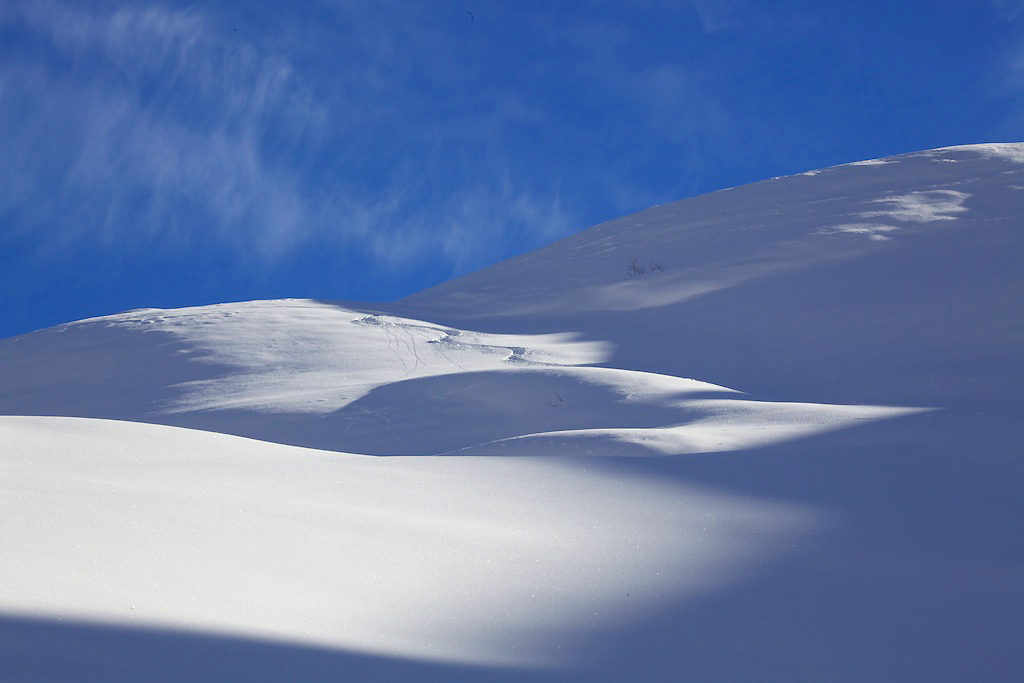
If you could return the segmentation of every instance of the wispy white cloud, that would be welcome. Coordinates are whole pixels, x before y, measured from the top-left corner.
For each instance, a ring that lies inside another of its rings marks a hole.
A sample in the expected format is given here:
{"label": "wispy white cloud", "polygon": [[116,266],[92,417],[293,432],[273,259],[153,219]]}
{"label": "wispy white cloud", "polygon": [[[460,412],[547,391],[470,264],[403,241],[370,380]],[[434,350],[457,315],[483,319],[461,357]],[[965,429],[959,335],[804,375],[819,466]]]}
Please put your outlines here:
{"label": "wispy white cloud", "polygon": [[273,31],[234,32],[226,18],[200,9],[176,9],[163,5],[85,6],[53,0],[26,0],[1,6],[0,28],[19,36],[22,45],[0,64],[0,131],[9,142],[7,163],[0,165],[0,211],[12,218],[3,229],[34,233],[43,250],[68,250],[84,242],[120,249],[228,247],[241,259],[265,265],[304,247],[367,251],[379,262],[394,267],[420,260],[441,260],[455,273],[501,257],[502,250],[531,248],[578,227],[561,204],[556,181],[514,179],[499,149],[507,127],[537,124],[546,114],[518,93],[484,88],[467,96],[467,84],[481,75],[449,44],[454,28],[427,23],[421,10],[407,4],[323,2],[324,22],[286,15]]}
{"label": "wispy white cloud", "polygon": [[696,49],[648,50],[644,22],[653,20],[668,23],[685,20],[693,10],[685,4],[645,0],[636,0],[637,8],[649,14],[635,25],[601,18],[580,17],[567,33],[563,27],[552,28],[550,40],[564,42],[567,34],[572,51],[565,62],[572,65],[565,80],[601,114],[593,124],[594,149],[606,152],[602,165],[588,168],[588,179],[616,212],[606,218],[687,196],[704,188],[706,160],[712,155],[726,153],[736,135],[736,120],[726,111],[717,82],[723,79],[721,59],[690,59],[686,56],[700,54]]}
{"label": "wispy white cloud", "polygon": [[743,12],[737,0],[691,0],[703,28],[707,33],[716,33],[734,26],[742,20]]}
{"label": "wispy white cloud", "polygon": [[[645,54],[637,26],[559,8],[512,13],[501,3],[481,3],[471,22],[461,8],[386,1],[371,3],[325,0],[233,30],[237,16],[217,14],[224,7],[180,9],[157,3],[95,6],[51,0],[13,0],[0,13],[0,27],[22,37],[0,64],[0,130],[10,142],[11,161],[0,168],[0,211],[17,218],[6,225],[37,233],[47,249],[97,241],[111,248],[226,248],[254,264],[273,264],[304,248],[366,253],[388,267],[440,261],[452,275],[559,237],[597,221],[700,190],[709,154],[725,154],[738,125],[728,114],[713,84],[721,71],[698,62],[684,65],[671,55]],[[694,6],[673,9],[673,17],[697,10],[709,32],[742,25],[742,0],[698,0]],[[547,41],[536,53],[522,46]]]}
{"label": "wispy white cloud", "polygon": [[558,187],[523,186],[506,174],[495,172],[474,185],[459,187],[444,197],[429,196],[434,192],[426,180],[399,183],[372,197],[335,197],[335,214],[344,222],[338,235],[345,240],[357,235],[372,261],[394,269],[423,258],[440,263],[439,270],[448,276],[454,276],[491,263],[510,253],[528,250],[567,235],[571,230],[583,227],[573,223],[573,214],[563,205]]}
{"label": "wispy white cloud", "polygon": [[1024,15],[1024,0],[989,0],[997,9],[1006,20],[1016,20]]}
{"label": "wispy white cloud", "polygon": [[566,235],[570,228],[586,227],[572,225],[557,188],[540,194],[532,190],[517,188],[507,176],[496,186],[470,188],[456,196],[445,206],[440,237],[444,252],[458,271],[465,271],[501,257],[503,249],[511,247],[513,251],[523,251]]}
{"label": "wispy white cloud", "polygon": [[998,53],[997,62],[993,64],[985,84],[988,96],[999,102],[1006,112],[1002,122],[1003,135],[1010,138],[1019,137],[1021,128],[1024,124],[1024,0],[991,0],[1000,12],[1002,17],[1010,23],[1007,28],[1011,36]]}
{"label": "wispy white cloud", "polygon": [[[5,165],[4,181],[20,176],[24,181],[0,190],[3,207],[22,216],[21,228],[47,232],[47,246],[99,239],[106,243],[152,241],[171,247],[212,238],[242,244],[261,257],[271,257],[300,240],[317,211],[301,188],[297,171],[268,154],[263,139],[271,134],[287,138],[315,134],[325,115],[281,57],[260,54],[249,44],[226,41],[201,13],[156,7],[124,7],[109,11],[84,9],[62,3],[33,1],[8,7],[2,18],[6,29],[19,32],[26,46],[17,59],[5,61],[0,78],[17,104],[0,109],[1,124],[16,153]],[[54,131],[59,131],[60,146],[48,143]],[[26,182],[38,191],[26,192]]]}

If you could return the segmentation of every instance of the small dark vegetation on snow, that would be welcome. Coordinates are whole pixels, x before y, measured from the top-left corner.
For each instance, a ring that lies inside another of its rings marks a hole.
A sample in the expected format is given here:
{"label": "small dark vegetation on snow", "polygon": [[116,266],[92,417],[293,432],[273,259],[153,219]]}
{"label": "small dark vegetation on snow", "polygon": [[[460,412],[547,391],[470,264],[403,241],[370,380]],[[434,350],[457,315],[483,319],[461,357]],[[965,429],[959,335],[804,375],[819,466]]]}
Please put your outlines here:
{"label": "small dark vegetation on snow", "polygon": [[649,273],[663,272],[664,269],[661,263],[657,261],[652,261],[644,263],[639,262],[637,258],[632,258],[629,266],[627,269],[627,276],[632,277],[643,275]]}

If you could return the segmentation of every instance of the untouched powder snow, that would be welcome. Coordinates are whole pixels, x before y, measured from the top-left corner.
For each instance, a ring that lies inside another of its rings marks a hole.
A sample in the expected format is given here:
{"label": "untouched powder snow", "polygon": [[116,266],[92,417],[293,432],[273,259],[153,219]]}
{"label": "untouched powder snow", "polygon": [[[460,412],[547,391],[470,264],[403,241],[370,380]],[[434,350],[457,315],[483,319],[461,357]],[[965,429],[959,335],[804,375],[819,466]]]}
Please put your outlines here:
{"label": "untouched powder snow", "polygon": [[298,300],[248,302],[175,310],[148,309],[80,321],[0,342],[0,680],[270,680],[1007,681],[1024,676],[1024,548],[1024,481],[1020,456],[1024,432],[1024,144],[949,148],[825,169],[718,192],[625,217],[393,304],[365,305]]}

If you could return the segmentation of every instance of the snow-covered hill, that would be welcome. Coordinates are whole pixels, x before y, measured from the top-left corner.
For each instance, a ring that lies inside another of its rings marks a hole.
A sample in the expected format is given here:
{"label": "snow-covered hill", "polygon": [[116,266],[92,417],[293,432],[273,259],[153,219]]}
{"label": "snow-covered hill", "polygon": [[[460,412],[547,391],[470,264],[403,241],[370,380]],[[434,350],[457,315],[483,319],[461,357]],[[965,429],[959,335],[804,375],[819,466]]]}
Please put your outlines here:
{"label": "snow-covered hill", "polygon": [[726,190],[625,217],[393,304],[368,305],[292,300],[139,311],[80,321],[0,342],[0,680],[636,680],[640,681],[1011,680],[1024,673],[1024,573],[1021,439],[1024,429],[1024,144],[949,148],[827,169]]}
{"label": "snow-covered hill", "polygon": [[[609,346],[608,365],[694,377],[771,397],[849,403],[891,402],[926,406],[1024,397],[1021,357],[1024,255],[1024,145],[996,144],[949,148],[830,168],[712,193],[614,220],[548,247],[420,293],[403,302],[425,318],[485,329],[516,329],[578,331]],[[633,261],[648,272],[627,277]]]}

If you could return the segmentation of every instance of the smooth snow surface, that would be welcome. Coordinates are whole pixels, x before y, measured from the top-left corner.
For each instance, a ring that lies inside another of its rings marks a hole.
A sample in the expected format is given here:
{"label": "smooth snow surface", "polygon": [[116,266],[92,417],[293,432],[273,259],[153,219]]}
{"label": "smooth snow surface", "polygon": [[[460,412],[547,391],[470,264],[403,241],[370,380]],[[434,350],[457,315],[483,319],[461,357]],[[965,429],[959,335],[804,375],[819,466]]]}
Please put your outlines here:
{"label": "smooth snow surface", "polygon": [[394,304],[372,306],[301,300],[247,302],[176,310],[149,309],[80,321],[0,342],[0,680],[272,680],[1003,681],[1021,678],[1024,594],[1022,438],[1024,434],[1024,144],[950,148],[826,169],[702,196],[628,216]]}
{"label": "smooth snow surface", "polygon": [[[618,473],[553,459],[377,458],[332,454],[197,431],[118,422],[57,418],[2,418],[6,463],[19,473],[18,484],[7,491],[2,504],[11,546],[1,561],[8,608],[22,612],[209,629],[342,646],[370,652],[494,664],[550,664],[570,654],[587,632],[638,619],[665,600],[712,592],[777,555],[772,548],[814,532],[828,517],[809,507],[724,494],[698,485],[674,485],[635,473]],[[51,462],[67,462],[55,473]]]}

